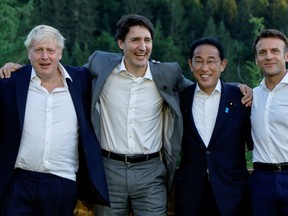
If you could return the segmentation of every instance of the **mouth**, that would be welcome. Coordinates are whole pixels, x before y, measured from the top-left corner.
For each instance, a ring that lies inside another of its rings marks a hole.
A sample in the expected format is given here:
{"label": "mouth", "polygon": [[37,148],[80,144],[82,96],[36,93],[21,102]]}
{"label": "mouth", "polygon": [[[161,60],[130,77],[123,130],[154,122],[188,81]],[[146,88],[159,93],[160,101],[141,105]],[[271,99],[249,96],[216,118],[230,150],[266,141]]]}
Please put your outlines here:
{"label": "mouth", "polygon": [[50,63],[38,63],[41,65],[45,66],[50,65]]}
{"label": "mouth", "polygon": [[40,66],[45,68],[50,66],[50,63],[39,63]]}
{"label": "mouth", "polygon": [[208,78],[212,75],[206,74],[201,74],[200,76],[203,78]]}
{"label": "mouth", "polygon": [[136,53],[135,56],[139,58],[144,58],[146,56],[145,53]]}
{"label": "mouth", "polygon": [[263,65],[268,66],[273,66],[277,64],[275,63],[274,63],[268,62],[270,63],[266,63]]}

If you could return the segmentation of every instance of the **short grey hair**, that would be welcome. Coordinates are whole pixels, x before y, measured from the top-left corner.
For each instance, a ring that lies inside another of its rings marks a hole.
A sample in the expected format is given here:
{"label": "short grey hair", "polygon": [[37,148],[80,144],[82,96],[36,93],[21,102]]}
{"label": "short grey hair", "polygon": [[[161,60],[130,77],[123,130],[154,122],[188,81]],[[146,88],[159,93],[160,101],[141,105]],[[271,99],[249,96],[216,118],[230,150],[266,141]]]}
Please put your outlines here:
{"label": "short grey hair", "polygon": [[64,43],[65,39],[60,32],[56,29],[50,26],[46,25],[39,25],[35,27],[34,27],[28,35],[26,40],[25,40],[24,44],[28,50],[32,47],[32,43],[35,41],[42,42],[48,39],[53,39],[60,49],[63,50],[64,48]]}

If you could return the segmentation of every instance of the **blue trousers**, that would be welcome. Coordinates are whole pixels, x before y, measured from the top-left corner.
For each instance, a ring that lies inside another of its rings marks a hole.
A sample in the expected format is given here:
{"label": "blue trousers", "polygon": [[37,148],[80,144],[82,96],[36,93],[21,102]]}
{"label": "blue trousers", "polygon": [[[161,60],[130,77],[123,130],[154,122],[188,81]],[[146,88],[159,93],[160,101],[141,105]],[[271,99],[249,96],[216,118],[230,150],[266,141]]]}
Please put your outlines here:
{"label": "blue trousers", "polygon": [[250,179],[250,188],[253,213],[254,216],[288,216],[288,171],[276,172],[256,171],[254,170]]}
{"label": "blue trousers", "polygon": [[72,216],[77,200],[77,189],[76,182],[53,175],[17,169],[16,169],[13,177],[9,185],[5,190],[5,192],[0,201],[0,215],[3,216],[51,216]]}

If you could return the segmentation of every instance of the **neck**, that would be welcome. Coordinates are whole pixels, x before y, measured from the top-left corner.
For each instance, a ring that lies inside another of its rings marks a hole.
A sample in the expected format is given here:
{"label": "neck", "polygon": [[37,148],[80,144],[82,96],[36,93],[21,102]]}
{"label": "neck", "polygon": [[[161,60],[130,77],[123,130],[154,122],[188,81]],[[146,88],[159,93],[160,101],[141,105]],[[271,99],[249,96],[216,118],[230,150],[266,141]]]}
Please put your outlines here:
{"label": "neck", "polygon": [[145,66],[134,67],[130,65],[129,65],[125,62],[124,61],[125,65],[125,66],[128,72],[136,77],[144,77],[148,66],[148,64]]}
{"label": "neck", "polygon": [[280,84],[280,82],[286,74],[288,72],[284,71],[286,72],[280,74],[277,76],[265,76],[265,83],[267,88],[272,91],[279,82]]}
{"label": "neck", "polygon": [[44,79],[40,78],[41,80],[41,86],[45,88],[46,88],[49,93],[53,91],[56,88],[60,87],[64,87],[63,81],[62,79],[62,75],[60,71],[58,69],[56,74],[52,77],[48,79]]}

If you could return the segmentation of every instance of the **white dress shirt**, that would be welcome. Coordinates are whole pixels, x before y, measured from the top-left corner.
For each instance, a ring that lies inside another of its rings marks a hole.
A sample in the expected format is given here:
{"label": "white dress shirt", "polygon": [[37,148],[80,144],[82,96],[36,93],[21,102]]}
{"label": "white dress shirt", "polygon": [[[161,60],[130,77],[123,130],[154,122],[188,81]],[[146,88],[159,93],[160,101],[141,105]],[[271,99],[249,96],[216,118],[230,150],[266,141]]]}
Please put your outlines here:
{"label": "white dress shirt", "polygon": [[252,134],[253,139],[254,143],[253,158],[253,162],[271,163],[275,163],[288,162],[288,77],[287,72],[286,74],[280,83],[279,82],[271,92],[266,86],[264,79],[258,87],[254,88],[253,93],[253,101],[251,114]]}
{"label": "white dress shirt", "polygon": [[163,99],[160,95],[158,90],[153,80],[149,65],[144,77],[136,77],[127,71],[124,62],[124,58],[122,61],[112,72],[106,81],[100,94],[100,107],[101,129],[101,145],[103,149],[116,153],[123,154],[145,154],[157,152],[162,148],[162,137],[163,119],[162,115]]}
{"label": "white dress shirt", "polygon": [[218,82],[215,88],[212,93],[208,95],[200,89],[198,84],[196,84],[196,88],[195,90],[192,108],[192,112],[195,124],[199,134],[201,137],[206,147],[208,147],[214,128],[218,112],[221,94],[221,83],[219,79]]}
{"label": "white dress shirt", "polygon": [[53,174],[65,178],[75,181],[78,168],[78,122],[72,99],[66,83],[66,78],[73,80],[61,64],[59,68],[62,74],[63,78],[64,87],[56,88],[50,93],[41,85],[41,81],[32,68],[32,70],[26,106],[23,131],[19,150],[15,166],[17,168],[21,168],[27,170]]}

